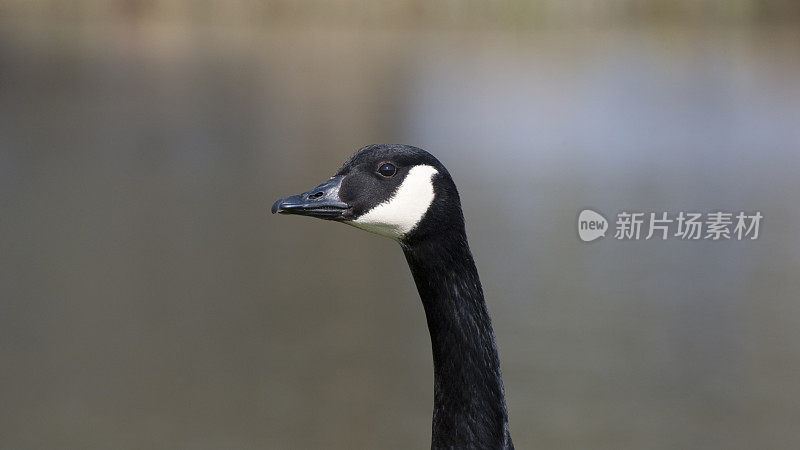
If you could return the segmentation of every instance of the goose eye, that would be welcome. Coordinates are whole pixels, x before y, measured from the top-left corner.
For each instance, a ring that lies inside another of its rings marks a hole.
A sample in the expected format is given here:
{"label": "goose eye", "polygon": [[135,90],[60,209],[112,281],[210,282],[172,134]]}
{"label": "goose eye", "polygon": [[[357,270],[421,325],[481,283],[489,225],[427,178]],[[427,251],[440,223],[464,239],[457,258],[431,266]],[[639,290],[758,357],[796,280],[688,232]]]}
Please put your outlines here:
{"label": "goose eye", "polygon": [[388,178],[396,174],[396,168],[393,164],[387,163],[384,164],[379,167],[378,172],[378,173],[383,176]]}

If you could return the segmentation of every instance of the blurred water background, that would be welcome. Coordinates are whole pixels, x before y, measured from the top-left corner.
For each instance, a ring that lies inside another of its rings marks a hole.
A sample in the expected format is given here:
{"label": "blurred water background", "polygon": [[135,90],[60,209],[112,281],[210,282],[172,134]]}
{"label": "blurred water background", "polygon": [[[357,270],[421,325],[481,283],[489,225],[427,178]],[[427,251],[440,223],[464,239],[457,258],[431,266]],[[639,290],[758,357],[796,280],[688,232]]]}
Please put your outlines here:
{"label": "blurred water background", "polygon": [[[274,198],[308,189],[328,177],[351,152],[368,143],[399,142],[424,147],[445,162],[460,188],[471,244],[480,270],[500,347],[514,441],[519,449],[792,449],[800,446],[800,176],[800,31],[796,1],[639,1],[357,2],[2,1],[0,10],[0,449],[87,449],[426,448],[430,443],[432,364],[423,311],[400,249],[392,242],[343,225],[267,213]],[[761,211],[765,217],[758,241],[578,241],[576,215],[585,206],[613,216],[619,211]]]}

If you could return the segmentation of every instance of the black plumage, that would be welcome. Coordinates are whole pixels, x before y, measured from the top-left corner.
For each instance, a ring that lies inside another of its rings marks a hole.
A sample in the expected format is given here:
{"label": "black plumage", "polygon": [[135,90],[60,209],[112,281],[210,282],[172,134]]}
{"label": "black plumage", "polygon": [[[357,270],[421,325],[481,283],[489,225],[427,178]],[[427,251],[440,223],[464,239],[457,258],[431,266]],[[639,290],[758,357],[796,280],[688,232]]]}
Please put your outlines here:
{"label": "black plumage", "polygon": [[[391,199],[403,183],[411,168],[422,165],[431,166],[437,170],[432,179],[434,197],[424,214],[410,231],[395,237],[402,247],[423,304],[431,339],[434,367],[434,399],[431,448],[513,449],[510,433],[497,348],[478,273],[468,244],[458,191],[449,173],[437,159],[423,150],[405,145],[376,145],[362,148],[350,157],[331,180],[303,194],[278,200],[273,207],[273,212],[301,214],[351,223],[373,208]],[[393,172],[379,168],[387,163],[396,167],[396,171],[389,178],[380,174]]]}

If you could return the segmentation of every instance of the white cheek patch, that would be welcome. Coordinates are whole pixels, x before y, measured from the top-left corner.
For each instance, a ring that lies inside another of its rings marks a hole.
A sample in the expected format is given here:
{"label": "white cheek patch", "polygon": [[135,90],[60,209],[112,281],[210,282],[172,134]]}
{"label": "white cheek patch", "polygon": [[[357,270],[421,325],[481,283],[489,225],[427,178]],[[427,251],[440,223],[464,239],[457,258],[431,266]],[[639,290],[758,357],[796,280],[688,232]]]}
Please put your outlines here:
{"label": "white cheek patch", "polygon": [[439,172],[434,167],[427,165],[419,165],[411,168],[409,172],[396,192],[390,199],[376,206],[353,221],[347,223],[359,228],[397,240],[401,238],[416,227],[426,213],[434,198],[434,192],[432,177]]}

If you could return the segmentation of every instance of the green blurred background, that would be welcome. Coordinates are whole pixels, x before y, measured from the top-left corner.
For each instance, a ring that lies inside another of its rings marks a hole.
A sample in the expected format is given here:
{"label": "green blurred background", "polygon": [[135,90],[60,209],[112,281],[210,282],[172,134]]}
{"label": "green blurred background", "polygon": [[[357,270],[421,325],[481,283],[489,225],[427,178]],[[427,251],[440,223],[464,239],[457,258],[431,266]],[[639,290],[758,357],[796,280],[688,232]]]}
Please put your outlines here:
{"label": "green blurred background", "polygon": [[[800,447],[800,176],[800,1],[396,1],[0,1],[0,449],[138,449],[427,448],[431,439],[432,365],[424,314],[400,249],[391,241],[337,224],[267,213],[275,198],[307,189],[328,177],[351,152],[368,143],[401,142],[429,149],[448,167],[461,191],[470,240],[484,284],[501,354],[514,441],[519,449],[792,449]],[[584,206],[613,216],[619,211],[761,211],[765,217],[758,241],[578,241],[574,221]]]}

